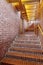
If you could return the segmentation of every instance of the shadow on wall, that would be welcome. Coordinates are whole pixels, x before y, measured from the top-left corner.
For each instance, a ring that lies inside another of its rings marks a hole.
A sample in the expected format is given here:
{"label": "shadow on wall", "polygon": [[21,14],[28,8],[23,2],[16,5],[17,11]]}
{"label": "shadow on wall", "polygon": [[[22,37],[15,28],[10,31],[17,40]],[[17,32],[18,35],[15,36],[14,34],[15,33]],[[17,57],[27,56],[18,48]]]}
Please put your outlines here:
{"label": "shadow on wall", "polygon": [[14,11],[12,6],[10,5],[12,4],[7,3],[6,0],[0,0],[0,57],[1,59],[4,55],[11,42],[18,33],[19,31],[19,23],[21,19],[18,17],[16,12]]}

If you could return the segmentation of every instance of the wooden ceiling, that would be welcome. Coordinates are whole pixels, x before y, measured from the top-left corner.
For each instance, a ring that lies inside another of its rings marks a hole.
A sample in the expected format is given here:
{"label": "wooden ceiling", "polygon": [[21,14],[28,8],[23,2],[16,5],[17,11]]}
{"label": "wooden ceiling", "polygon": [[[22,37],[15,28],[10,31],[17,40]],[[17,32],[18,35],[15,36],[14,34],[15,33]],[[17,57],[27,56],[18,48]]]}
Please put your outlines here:
{"label": "wooden ceiling", "polygon": [[10,3],[20,2],[20,1],[24,3],[31,2],[39,2],[41,0],[6,0]]}
{"label": "wooden ceiling", "polygon": [[[30,20],[34,20],[34,19],[38,18],[39,14],[38,16],[39,12],[38,11],[39,8],[40,0],[6,0],[10,3],[12,3],[12,5],[14,8],[15,6],[17,10],[21,12],[21,15],[22,19]],[[36,17],[36,15],[37,15],[37,16]]]}

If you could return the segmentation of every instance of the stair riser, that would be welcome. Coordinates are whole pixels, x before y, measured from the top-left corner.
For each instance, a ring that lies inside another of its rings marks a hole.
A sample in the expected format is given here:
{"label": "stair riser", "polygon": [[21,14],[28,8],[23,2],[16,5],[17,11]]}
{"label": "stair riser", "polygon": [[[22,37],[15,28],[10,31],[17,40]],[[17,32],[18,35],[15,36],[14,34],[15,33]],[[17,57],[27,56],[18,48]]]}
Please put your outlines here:
{"label": "stair riser", "polygon": [[43,55],[43,51],[42,53],[40,52],[36,52],[30,51],[26,51],[22,50],[24,51],[20,50],[10,49],[10,52],[19,52],[31,54],[36,54],[37,56],[37,54],[41,55],[39,54]]}
{"label": "stair riser", "polygon": [[14,58],[20,60],[18,59],[23,60],[30,62],[39,62],[43,63],[43,60],[34,58],[28,58],[24,57],[14,56],[6,55],[6,58]]}
{"label": "stair riser", "polygon": [[25,46],[21,45],[14,45],[14,47],[19,47],[23,48],[21,47],[28,48],[41,48],[41,46],[31,45],[27,46],[23,45]]}
{"label": "stair riser", "polygon": [[39,44],[40,46],[40,42],[38,41],[39,42],[35,41],[34,42],[32,41],[33,42],[29,41],[22,41],[18,40],[20,41],[13,41],[13,44],[25,44],[23,45],[28,44]]}

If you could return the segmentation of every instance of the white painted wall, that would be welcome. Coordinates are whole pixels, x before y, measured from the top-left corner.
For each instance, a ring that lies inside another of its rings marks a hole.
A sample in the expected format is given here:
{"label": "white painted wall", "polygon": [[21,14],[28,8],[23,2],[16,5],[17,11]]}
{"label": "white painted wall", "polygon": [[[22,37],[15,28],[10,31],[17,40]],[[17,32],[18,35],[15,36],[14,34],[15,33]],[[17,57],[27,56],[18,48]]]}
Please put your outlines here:
{"label": "white painted wall", "polygon": [[24,22],[23,26],[24,24],[24,29],[27,29],[28,27],[28,23],[24,18],[23,22]]}

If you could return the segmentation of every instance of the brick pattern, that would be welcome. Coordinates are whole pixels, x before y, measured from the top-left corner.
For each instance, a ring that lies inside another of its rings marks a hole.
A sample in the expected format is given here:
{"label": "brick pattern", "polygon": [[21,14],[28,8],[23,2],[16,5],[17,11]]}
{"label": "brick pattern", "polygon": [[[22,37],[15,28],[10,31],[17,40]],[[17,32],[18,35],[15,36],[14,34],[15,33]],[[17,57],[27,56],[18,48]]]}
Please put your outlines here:
{"label": "brick pattern", "polygon": [[3,57],[3,56],[5,52],[7,47],[8,47],[9,43],[7,42],[11,42],[14,38],[16,34],[17,36],[19,29],[19,23],[21,19],[19,18],[17,13],[16,12],[13,8],[11,4],[7,3],[6,0],[0,0],[0,58]]}

